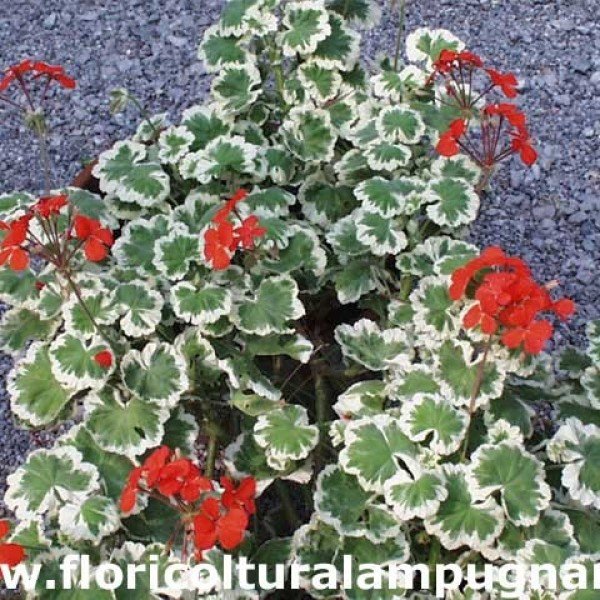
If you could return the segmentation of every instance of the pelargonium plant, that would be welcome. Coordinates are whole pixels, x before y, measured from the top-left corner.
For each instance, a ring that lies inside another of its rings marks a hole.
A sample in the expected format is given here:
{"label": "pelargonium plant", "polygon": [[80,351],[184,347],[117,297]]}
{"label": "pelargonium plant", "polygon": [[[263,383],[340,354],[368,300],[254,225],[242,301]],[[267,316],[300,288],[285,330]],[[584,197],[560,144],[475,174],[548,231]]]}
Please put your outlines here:
{"label": "pelargonium plant", "polygon": [[[359,28],[374,25],[377,4],[363,0],[232,0],[205,34],[198,54],[215,77],[206,103],[188,108],[174,125],[164,115],[146,115],[135,134],[100,155],[92,170],[102,192],[53,185],[45,158],[46,188],[41,199],[23,191],[1,196],[0,295],[10,306],[0,328],[2,346],[16,361],[8,385],[13,415],[24,428],[39,429],[75,422],[50,448],[35,450],[10,478],[5,501],[16,522],[1,524],[0,561],[12,566],[23,560],[42,564],[42,577],[31,597],[64,598],[45,586],[66,553],[88,554],[94,570],[107,563],[148,565],[157,554],[161,574],[170,563],[223,565],[224,553],[258,564],[336,565],[338,590],[320,591],[303,581],[307,598],[432,598],[419,581],[393,592],[342,589],[342,556],[380,565],[399,563],[502,565],[508,562],[580,565],[590,571],[600,549],[600,476],[596,458],[600,443],[600,324],[590,324],[588,353],[569,349],[555,361],[544,353],[556,317],[567,320],[575,306],[556,291],[557,282],[537,282],[525,262],[494,247],[481,250],[463,239],[498,163],[516,153],[528,165],[537,159],[522,111],[510,101],[519,93],[515,75],[497,72],[446,30],[418,29],[407,37],[406,62],[386,60],[372,73],[361,64]],[[47,130],[31,86],[76,85],[61,68],[27,61],[8,69],[0,84],[0,99],[34,123],[43,148]],[[85,598],[154,598],[146,574],[139,573],[139,591],[87,589]],[[161,593],[175,597],[267,597],[269,590],[222,592],[217,588]],[[592,597],[532,588],[527,598]],[[540,402],[553,405],[556,420],[547,424],[535,412]],[[136,100],[121,89],[111,97],[114,109]],[[480,598],[474,590],[460,589],[451,598]]]}

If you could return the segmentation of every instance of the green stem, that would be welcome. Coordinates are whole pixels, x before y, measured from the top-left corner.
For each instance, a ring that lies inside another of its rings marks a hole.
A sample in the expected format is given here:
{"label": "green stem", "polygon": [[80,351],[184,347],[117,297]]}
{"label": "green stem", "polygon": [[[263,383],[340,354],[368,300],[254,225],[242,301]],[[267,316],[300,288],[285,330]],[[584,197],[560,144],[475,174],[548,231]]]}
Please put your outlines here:
{"label": "green stem", "polygon": [[277,492],[281,501],[283,511],[291,527],[295,530],[301,523],[301,521],[292,502],[287,488],[284,482],[280,479],[276,479],[275,484]]}
{"label": "green stem", "polygon": [[404,37],[405,16],[406,12],[406,0],[398,0],[399,4],[399,19],[396,42],[396,47],[394,61],[393,65],[394,71],[398,70],[400,56],[402,44]]}
{"label": "green stem", "polygon": [[218,450],[218,436],[217,429],[211,424],[209,424],[208,429],[209,442],[208,443],[205,475],[208,479],[212,479],[215,471],[215,466]]}
{"label": "green stem", "polygon": [[129,93],[129,96],[132,102],[136,107],[139,111],[142,117],[148,124],[153,131],[156,140],[160,135],[160,131],[151,120],[149,112],[145,108],[137,98]]}
{"label": "green stem", "polygon": [[40,154],[42,164],[44,181],[44,194],[49,196],[52,185],[51,182],[51,172],[50,159],[47,144],[47,139],[45,134],[39,131],[38,135]]}
{"label": "green stem", "polygon": [[483,382],[487,360],[491,346],[492,340],[492,336],[490,335],[485,345],[482,359],[478,367],[476,378],[474,383],[469,406],[469,414],[470,418],[465,437],[461,457],[462,461],[465,461],[468,448],[473,414],[476,412],[475,403],[480,393]]}
{"label": "green stem", "polygon": [[430,589],[435,587],[436,566],[439,560],[441,548],[440,542],[438,538],[434,536],[431,539],[431,544],[428,562],[428,565],[432,580],[432,586],[430,586]]}

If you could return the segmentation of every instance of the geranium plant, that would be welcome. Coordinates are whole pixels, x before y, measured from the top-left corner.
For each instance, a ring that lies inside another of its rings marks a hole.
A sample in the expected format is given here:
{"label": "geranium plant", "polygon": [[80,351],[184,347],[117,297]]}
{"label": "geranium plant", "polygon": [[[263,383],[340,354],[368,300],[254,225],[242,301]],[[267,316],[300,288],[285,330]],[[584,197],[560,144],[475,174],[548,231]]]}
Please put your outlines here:
{"label": "geranium plant", "polygon": [[[536,282],[526,264],[494,247],[481,251],[463,239],[497,164],[515,152],[528,165],[537,159],[521,110],[497,96],[517,96],[515,75],[497,72],[446,30],[418,29],[407,38],[406,62],[385,59],[374,74],[361,65],[359,28],[375,24],[377,4],[363,0],[232,0],[201,42],[199,56],[215,76],[207,103],[187,108],[178,124],[169,124],[166,115],[145,116],[135,135],[101,154],[93,169],[102,193],[48,184],[41,200],[22,192],[0,196],[2,220],[0,295],[10,305],[0,329],[1,346],[16,359],[9,383],[12,413],[25,428],[49,428],[72,418],[77,422],[48,449],[35,450],[10,478],[5,501],[17,520],[11,534],[4,525],[0,559],[10,565],[22,559],[44,565],[36,598],[62,598],[45,586],[66,553],[90,554],[95,570],[109,562],[147,564],[158,554],[161,573],[172,562],[223,564],[224,552],[253,563],[334,564],[340,571],[337,590],[321,591],[303,581],[310,598],[403,598],[414,591],[372,592],[342,588],[342,556],[351,555],[356,563],[458,563],[501,565],[508,562],[592,565],[599,550],[600,474],[595,459],[600,442],[600,325],[590,325],[590,353],[568,350],[553,367],[543,349],[552,335],[552,315],[568,319],[575,306],[555,291],[556,282]],[[11,67],[0,84],[3,95],[25,71],[72,88],[72,81],[57,67],[41,70]],[[87,589],[85,598],[154,598],[144,574],[138,575],[139,591]],[[268,590],[221,592],[218,586],[181,595],[252,598],[268,596]],[[557,426],[544,427],[534,413],[538,402],[553,403]],[[122,89],[112,96],[113,109],[123,108],[132,97]],[[474,590],[462,589],[453,598],[476,598]],[[1,95],[15,109],[20,102]]]}

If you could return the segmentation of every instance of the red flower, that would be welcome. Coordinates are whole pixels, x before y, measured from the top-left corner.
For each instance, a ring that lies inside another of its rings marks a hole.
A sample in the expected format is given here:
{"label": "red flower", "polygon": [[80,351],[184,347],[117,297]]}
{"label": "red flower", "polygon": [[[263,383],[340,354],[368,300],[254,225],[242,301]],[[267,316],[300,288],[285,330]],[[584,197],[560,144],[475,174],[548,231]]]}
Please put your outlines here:
{"label": "red flower", "polygon": [[142,471],[146,486],[149,488],[153,488],[158,481],[163,468],[172,455],[171,449],[167,446],[163,445],[149,455],[142,465]]}
{"label": "red flower", "polygon": [[95,262],[103,260],[108,255],[108,249],[114,244],[114,239],[111,231],[107,228],[102,227],[99,221],[80,215],[76,215],[74,222],[74,227],[77,238],[85,241],[84,250],[86,256],[88,260]]}
{"label": "red flower", "polygon": [[502,341],[505,346],[512,349],[516,348],[523,344],[524,351],[530,354],[537,354],[541,352],[547,341],[551,338],[553,331],[553,326],[546,320],[535,321],[525,328],[516,328],[507,330],[502,337]]}
{"label": "red flower", "polygon": [[178,493],[182,488],[194,465],[189,459],[177,459],[165,465],[160,471],[156,487],[161,494],[167,497],[172,497]]}
{"label": "red flower", "polygon": [[263,236],[268,231],[264,228],[259,226],[259,222],[258,217],[252,215],[243,220],[241,226],[235,229],[234,233],[237,237],[239,242],[244,249],[254,249],[254,240]]}
{"label": "red flower", "polygon": [[[24,548],[19,544],[16,543],[0,542],[0,565],[7,565],[10,569],[22,562],[26,555]],[[0,540],[4,540],[10,532],[11,527],[8,521],[2,520],[0,523]]]}
{"label": "red flower", "polygon": [[241,508],[245,510],[250,516],[256,512],[255,500],[256,492],[256,480],[252,477],[247,477],[242,480],[237,488],[232,480],[227,477],[222,477],[220,481],[221,485],[225,490],[222,496],[222,504],[226,509]]}
{"label": "red flower", "polygon": [[26,241],[31,217],[26,215],[10,223],[0,222],[0,230],[7,231],[0,245],[0,267],[8,262],[11,269],[17,271],[25,270],[29,264],[29,254],[21,247]]}
{"label": "red flower", "polygon": [[563,298],[553,303],[552,309],[555,313],[560,319],[565,320],[574,314],[576,308],[575,304],[572,300],[567,298]]}
{"label": "red flower", "polygon": [[528,133],[526,129],[520,129],[513,133],[511,145],[513,151],[518,152],[523,163],[528,166],[532,166],[537,160],[538,155],[532,144]]}
{"label": "red flower", "polygon": [[44,218],[48,218],[53,215],[59,214],[61,209],[68,204],[68,195],[55,195],[53,196],[45,196],[40,199],[37,204],[33,207],[33,211]]}
{"label": "red flower", "polygon": [[111,352],[107,350],[105,350],[97,353],[94,357],[94,361],[101,367],[105,369],[110,368],[113,362],[113,356]]}
{"label": "red flower", "polygon": [[207,478],[202,476],[198,468],[192,464],[191,469],[180,490],[179,495],[184,502],[192,503],[198,500],[202,493],[213,491],[213,486],[211,481]]}
{"label": "red flower", "polygon": [[492,69],[486,69],[486,70],[494,86],[500,87],[503,93],[509,98],[515,98],[517,95],[516,87],[518,86],[518,81],[515,75],[511,73],[503,74],[496,70]]}
{"label": "red flower", "polygon": [[244,510],[235,508],[221,515],[221,508],[218,501],[214,498],[209,498],[203,502],[200,514],[194,518],[194,542],[197,550],[201,551],[211,549],[218,541],[224,550],[231,550],[238,546],[243,540],[248,523],[248,516]]}
{"label": "red flower", "polygon": [[212,267],[216,270],[224,270],[231,264],[232,252],[235,247],[234,228],[232,224],[227,221],[219,222],[215,230],[212,228],[207,230],[204,235],[204,241],[205,243],[204,252],[206,260],[212,263]]}
{"label": "red flower", "polygon": [[551,299],[548,287],[538,285],[532,277],[530,269],[521,259],[507,256],[500,248],[492,247],[485,250],[481,254],[453,273],[449,294],[452,299],[458,300],[466,294],[477,301],[467,312],[463,319],[464,328],[470,329],[479,326],[486,335],[494,335],[501,326],[500,341],[510,349],[515,349],[522,345],[525,352],[531,354],[539,353],[554,331],[550,322],[536,319],[541,312],[553,312],[561,318],[566,318],[574,313],[575,307],[572,301],[565,298],[555,301]]}
{"label": "red flower", "polygon": [[0,82],[0,92],[5,92],[15,79],[20,80],[28,73],[33,73],[33,78],[40,78],[45,77],[49,81],[55,81],[61,86],[68,89],[73,89],[77,86],[75,80],[68,76],[63,67],[56,65],[51,65],[40,61],[34,62],[29,59],[25,59],[20,63],[12,66],[6,69],[4,77]]}
{"label": "red flower", "polygon": [[143,467],[136,467],[130,473],[127,482],[122,492],[120,500],[120,508],[122,512],[127,513],[131,512],[134,508],[136,503],[139,490],[139,485],[143,472]]}
{"label": "red flower", "polygon": [[36,62],[33,66],[33,71],[36,72],[36,77],[41,77],[46,76],[50,80],[56,81],[61,87],[68,89],[74,89],[76,86],[76,81],[72,78],[66,75],[66,73],[63,67],[58,65],[51,65],[44,62]]}
{"label": "red flower", "polygon": [[212,220],[214,224],[218,224],[222,223],[227,220],[235,208],[238,203],[244,200],[248,195],[248,191],[241,187],[226,203],[215,215]]}
{"label": "red flower", "polygon": [[498,115],[506,119],[513,126],[517,128],[526,128],[526,120],[525,116],[515,105],[508,103],[500,103],[486,106],[484,109],[484,113],[490,116]]}
{"label": "red flower", "polygon": [[465,119],[456,119],[450,124],[449,129],[440,136],[436,149],[442,156],[450,157],[456,155],[460,149],[458,141],[465,133],[467,128]]}

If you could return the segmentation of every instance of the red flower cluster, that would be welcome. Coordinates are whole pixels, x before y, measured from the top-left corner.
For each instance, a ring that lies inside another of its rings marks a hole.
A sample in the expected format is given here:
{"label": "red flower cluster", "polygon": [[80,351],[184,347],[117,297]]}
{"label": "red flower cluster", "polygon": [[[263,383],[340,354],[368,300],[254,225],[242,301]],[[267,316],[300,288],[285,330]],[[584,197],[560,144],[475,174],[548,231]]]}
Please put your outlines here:
{"label": "red flower cluster", "polygon": [[524,351],[529,354],[538,354],[553,334],[553,326],[549,321],[537,318],[541,312],[554,312],[560,319],[566,319],[574,313],[575,306],[572,300],[565,298],[555,301],[551,298],[548,287],[541,286],[534,281],[529,267],[519,258],[507,256],[500,247],[488,247],[477,257],[453,273],[449,294],[453,300],[458,300],[467,294],[478,302],[466,314],[463,321],[464,326],[469,329],[479,326],[484,333],[492,335],[500,331],[500,340],[507,348],[514,349],[522,346]]}
{"label": "red flower cluster", "polygon": [[[441,155],[448,157],[456,155],[461,149],[482,167],[490,168],[516,152],[527,166],[533,165],[537,159],[537,153],[532,144],[528,130],[525,115],[514,105],[509,103],[489,104],[480,110],[477,103],[496,87],[507,97],[516,98],[518,81],[514,74],[510,73],[505,74],[491,68],[485,68],[483,60],[478,56],[468,51],[458,52],[450,50],[443,50],[434,65],[434,71],[430,78],[431,82],[437,76],[444,77],[446,94],[452,99],[452,106],[461,110],[466,115],[453,121],[446,132],[441,135],[436,148]],[[472,89],[475,74],[478,70],[484,72],[489,80],[483,93],[475,95]],[[474,112],[478,112],[481,128],[481,135],[477,138],[467,137],[471,117]]]}
{"label": "red flower cluster", "polygon": [[5,520],[0,520],[0,564],[5,565],[12,568],[22,562],[26,554],[24,548],[20,544],[4,542],[3,540],[7,537],[10,532],[10,526],[9,522]]}
{"label": "red flower cluster", "polygon": [[[95,262],[103,260],[114,242],[113,236],[110,230],[101,226],[99,221],[77,214],[62,233],[58,229],[55,220],[63,208],[68,205],[68,195],[43,196],[26,214],[10,222],[0,222],[0,232],[6,232],[0,243],[0,266],[7,264],[15,271],[20,271],[29,267],[29,255],[26,249],[28,245],[33,246],[42,257],[56,265],[65,266],[65,260],[74,254],[65,242],[70,240],[73,228],[83,247],[87,259]],[[31,219],[37,219],[46,235],[50,238],[48,244],[42,243],[30,229]]]}
{"label": "red flower cluster", "polygon": [[[266,233],[266,229],[260,227],[258,218],[254,214],[242,220],[236,212],[236,205],[247,197],[248,193],[245,189],[239,189],[217,212],[212,220],[213,227],[209,228],[204,235],[204,251],[205,257],[215,270],[223,270],[230,266],[235,251],[239,248],[250,250],[254,249],[255,241]],[[239,226],[235,227],[230,218],[234,213],[240,222]]]}
{"label": "red flower cluster", "polygon": [[122,494],[120,504],[122,512],[129,513],[134,509],[139,492],[149,493],[155,491],[168,498],[178,498],[185,502],[194,502],[199,499],[202,493],[212,491],[212,482],[201,475],[197,466],[193,464],[191,460],[180,458],[168,446],[161,446],[150,455],[141,466],[132,470]]}
{"label": "red flower cluster", "polygon": [[24,80],[24,75],[31,74],[34,79],[45,79],[48,86],[51,82],[55,82],[62,87],[68,89],[73,89],[77,86],[75,80],[67,75],[63,67],[58,65],[52,65],[39,61],[35,62],[26,58],[18,64],[8,67],[5,71],[4,77],[0,82],[0,92],[6,91],[15,80],[23,87],[25,85]]}
{"label": "red flower cluster", "polygon": [[223,549],[230,550],[238,546],[243,540],[250,518],[255,512],[256,481],[251,477],[246,478],[237,487],[228,477],[221,478],[222,493],[220,497],[215,496],[216,491],[212,481],[202,475],[198,467],[189,458],[183,458],[166,446],[162,446],[149,455],[140,467],[133,469],[123,490],[120,502],[121,511],[129,514],[135,507],[138,496],[141,492],[165,502],[181,513],[184,532],[183,548],[185,552],[188,543],[192,544],[197,554],[214,547],[218,542]]}
{"label": "red flower cluster", "polygon": [[199,512],[194,519],[194,541],[197,552],[211,549],[218,541],[223,549],[230,550],[238,546],[243,540],[250,518],[256,511],[254,498],[256,494],[256,481],[250,477],[244,479],[237,488],[229,478],[221,477],[221,485],[225,490],[219,501],[215,498],[208,498],[202,504]]}
{"label": "red flower cluster", "polygon": [[108,228],[102,227],[100,221],[80,215],[77,215],[74,220],[74,228],[76,237],[84,242],[83,248],[87,259],[93,262],[98,262],[103,260],[107,256],[109,248],[113,245],[114,241],[112,233]]}

